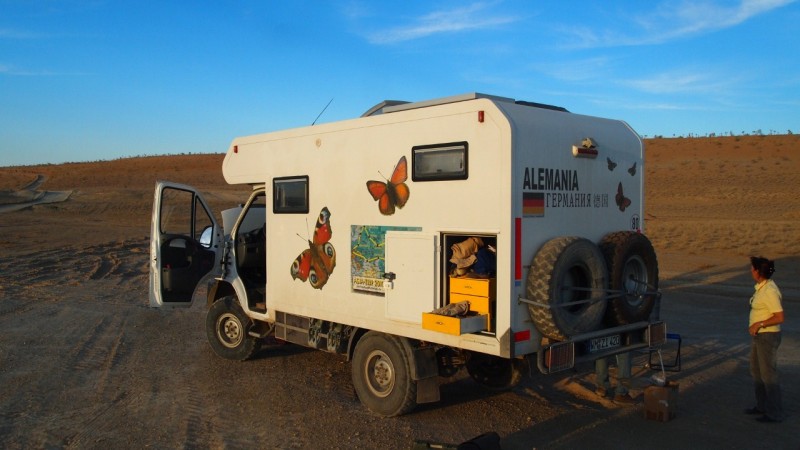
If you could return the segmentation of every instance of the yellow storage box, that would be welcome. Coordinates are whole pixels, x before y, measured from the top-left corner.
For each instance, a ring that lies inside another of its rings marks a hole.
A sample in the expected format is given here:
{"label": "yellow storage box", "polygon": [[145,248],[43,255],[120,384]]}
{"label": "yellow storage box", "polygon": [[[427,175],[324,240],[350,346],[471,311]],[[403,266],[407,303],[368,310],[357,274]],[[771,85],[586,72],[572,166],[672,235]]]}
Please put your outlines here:
{"label": "yellow storage box", "polygon": [[450,277],[450,293],[453,294],[453,293],[494,298],[496,294],[496,285],[495,278],[464,278]]}
{"label": "yellow storage box", "polygon": [[487,297],[483,297],[461,294],[450,294],[450,304],[467,301],[471,304],[469,310],[481,314],[491,314],[493,300]]}
{"label": "yellow storage box", "polygon": [[493,331],[492,322],[492,316],[494,313],[494,299],[487,297],[481,297],[477,296],[454,293],[450,295],[450,303],[458,303],[468,301],[470,305],[470,311],[487,316],[487,331]]}
{"label": "yellow storage box", "polygon": [[470,310],[487,316],[487,326],[486,331],[494,331],[492,323],[495,306],[496,290],[496,283],[495,278],[468,278],[450,277],[450,287],[449,304],[457,303],[465,301],[469,301],[470,305]]}
{"label": "yellow storage box", "polygon": [[446,316],[430,313],[423,313],[422,320],[422,325],[423,329],[435,331],[453,335],[459,335],[477,332],[487,330],[488,326],[488,315],[475,315],[463,317],[454,317]]}

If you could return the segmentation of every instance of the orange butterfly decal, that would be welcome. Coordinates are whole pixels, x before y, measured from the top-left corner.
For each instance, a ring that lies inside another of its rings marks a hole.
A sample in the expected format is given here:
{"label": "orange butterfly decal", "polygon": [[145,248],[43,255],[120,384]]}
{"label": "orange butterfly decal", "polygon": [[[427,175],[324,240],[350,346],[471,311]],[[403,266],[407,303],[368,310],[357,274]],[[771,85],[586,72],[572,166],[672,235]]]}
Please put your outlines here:
{"label": "orange butterfly decal", "polygon": [[624,196],[621,181],[618,185],[617,193],[615,199],[616,203],[620,210],[620,211],[624,212],[626,208],[631,205],[631,199]]}
{"label": "orange butterfly decal", "polygon": [[336,254],[333,245],[329,242],[332,236],[332,230],[330,224],[330,212],[327,207],[323,207],[318,217],[312,241],[308,241],[309,248],[305,250],[296,258],[291,267],[291,274],[294,280],[298,278],[302,281],[308,280],[311,286],[316,289],[321,289],[327,282],[336,264]]}
{"label": "orange butterfly decal", "polygon": [[367,188],[374,200],[378,201],[378,208],[382,215],[393,215],[395,211],[395,207],[401,208],[405,205],[409,198],[410,192],[409,187],[404,183],[407,179],[407,161],[405,156],[402,156],[397,164],[390,179],[385,182],[371,180],[366,183]]}

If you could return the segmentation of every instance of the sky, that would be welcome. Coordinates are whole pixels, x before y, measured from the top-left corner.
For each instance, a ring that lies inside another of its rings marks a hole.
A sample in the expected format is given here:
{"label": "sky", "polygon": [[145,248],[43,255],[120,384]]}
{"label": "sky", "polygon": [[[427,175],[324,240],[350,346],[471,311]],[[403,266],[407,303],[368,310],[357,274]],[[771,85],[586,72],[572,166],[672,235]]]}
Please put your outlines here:
{"label": "sky", "polygon": [[108,160],[145,155],[224,153],[234,137],[353,118],[385,99],[418,101],[476,92],[562,106],[574,113],[624,120],[643,137],[799,133],[800,125],[800,0],[562,1],[551,0],[443,1],[265,1],[248,0],[200,1],[0,0],[0,166]]}

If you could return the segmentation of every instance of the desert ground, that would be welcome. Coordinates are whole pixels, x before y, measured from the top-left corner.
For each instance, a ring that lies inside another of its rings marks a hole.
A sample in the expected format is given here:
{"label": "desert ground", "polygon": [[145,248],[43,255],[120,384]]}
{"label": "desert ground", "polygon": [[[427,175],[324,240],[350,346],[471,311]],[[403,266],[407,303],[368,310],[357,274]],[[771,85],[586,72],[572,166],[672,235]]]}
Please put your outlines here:
{"label": "desert ground", "polygon": [[[215,356],[205,340],[203,305],[165,311],[148,307],[148,245],[154,181],[164,179],[201,187],[217,210],[245,200],[249,189],[225,184],[220,169],[223,155],[190,155],[131,158],[97,162],[0,168],[0,447],[8,449],[52,448],[410,448],[415,441],[455,444],[486,432],[498,432],[503,449],[738,448],[800,449],[800,140],[800,135],[646,139],[646,231],[659,255],[662,319],[682,338],[681,370],[666,375],[680,385],[677,416],[667,423],[643,419],[642,405],[624,408],[595,395],[591,363],[561,374],[543,375],[533,371],[513,390],[501,393],[484,391],[463,373],[442,381],[442,401],[421,406],[408,415],[387,419],[374,416],[359,404],[351,383],[349,365],[342,357],[287,345],[269,345],[248,362],[231,362]],[[748,365],[747,303],[752,291],[747,257],[756,254],[777,260],[774,279],[783,291],[786,318],[779,362],[787,420],[780,424],[762,424],[741,412],[754,404]],[[634,394],[641,396],[652,374],[647,352],[634,355]],[[677,351],[673,342],[663,350],[667,364],[673,362]]]}

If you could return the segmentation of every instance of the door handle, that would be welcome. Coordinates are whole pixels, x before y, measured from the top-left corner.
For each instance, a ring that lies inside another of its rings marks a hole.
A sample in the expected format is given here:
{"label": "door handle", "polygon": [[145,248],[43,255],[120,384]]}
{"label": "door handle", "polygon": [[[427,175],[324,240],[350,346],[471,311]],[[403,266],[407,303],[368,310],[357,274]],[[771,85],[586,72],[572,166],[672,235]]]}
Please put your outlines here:
{"label": "door handle", "polygon": [[393,289],[394,285],[394,281],[396,278],[396,274],[392,272],[387,272],[383,274],[384,281],[385,280],[383,284],[384,286],[384,290],[389,290]]}

